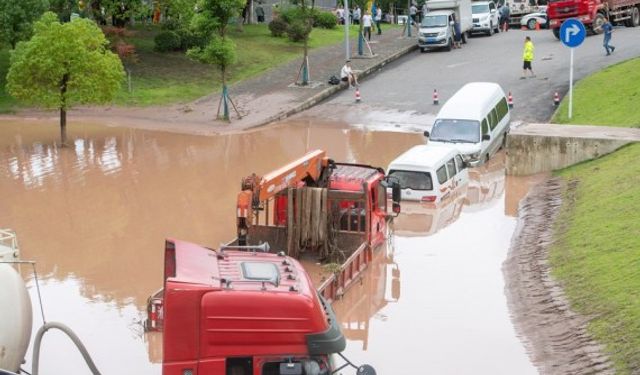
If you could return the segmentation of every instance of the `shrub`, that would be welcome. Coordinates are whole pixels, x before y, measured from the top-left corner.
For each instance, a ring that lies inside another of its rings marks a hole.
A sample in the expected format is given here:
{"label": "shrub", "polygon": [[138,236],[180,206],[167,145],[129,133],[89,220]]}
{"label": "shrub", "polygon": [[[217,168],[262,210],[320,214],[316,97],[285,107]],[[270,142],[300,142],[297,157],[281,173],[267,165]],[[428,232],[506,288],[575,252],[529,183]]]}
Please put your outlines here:
{"label": "shrub", "polygon": [[314,26],[326,29],[334,29],[337,25],[337,21],[336,17],[333,13],[321,11],[317,12],[313,15],[314,19]]}
{"label": "shrub", "polygon": [[155,51],[161,52],[174,51],[180,49],[181,45],[181,40],[177,33],[170,31],[163,31],[156,36],[154,40],[155,44]]}
{"label": "shrub", "polygon": [[185,28],[182,28],[175,31],[178,36],[179,36],[180,40],[180,49],[185,51],[191,48],[196,47],[200,47],[204,46],[206,42],[206,38],[202,36],[202,35],[198,33]]}
{"label": "shrub", "polygon": [[183,28],[182,22],[179,19],[175,18],[170,18],[172,19],[165,20],[162,25],[161,28],[163,30],[172,31],[176,31]]}
{"label": "shrub", "polygon": [[270,22],[268,26],[271,32],[272,36],[276,37],[280,37],[281,36],[287,31],[288,25],[286,21],[285,21],[280,17],[276,17]]}
{"label": "shrub", "polygon": [[299,42],[305,40],[308,35],[311,31],[311,26],[301,21],[295,21],[291,23],[287,29],[287,34],[289,39],[293,42]]}

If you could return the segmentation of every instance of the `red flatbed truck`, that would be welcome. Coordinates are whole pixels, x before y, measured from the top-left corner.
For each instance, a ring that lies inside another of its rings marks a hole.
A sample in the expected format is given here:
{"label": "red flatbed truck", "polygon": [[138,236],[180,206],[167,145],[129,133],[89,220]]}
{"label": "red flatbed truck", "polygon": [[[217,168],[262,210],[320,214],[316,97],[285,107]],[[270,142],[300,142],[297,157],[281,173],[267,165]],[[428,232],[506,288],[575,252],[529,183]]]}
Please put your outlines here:
{"label": "red flatbed truck", "polygon": [[[168,240],[165,249],[165,265],[164,288],[149,299],[147,327],[152,330],[163,330],[163,371],[164,375],[231,374],[263,375],[272,374],[330,374],[348,365],[355,366],[345,358],[346,364],[337,368],[331,359],[345,348],[345,341],[330,304],[332,300],[339,298],[360,276],[372,259],[373,249],[385,241],[388,221],[399,212],[400,189],[397,183],[387,181],[382,169],[353,164],[337,164],[326,157],[324,151],[313,151],[301,158],[263,177],[252,175],[243,180],[237,206],[237,239],[215,250],[175,240]],[[292,255],[302,254],[339,262],[339,266],[316,291],[305,270]],[[387,188],[393,191],[393,213],[387,211]],[[358,374],[375,373],[369,365],[359,367]]]}
{"label": "red flatbed truck", "polygon": [[561,24],[567,19],[571,18],[575,18],[581,21],[587,28],[587,30],[598,34],[602,32],[601,27],[605,21],[605,17],[609,19],[614,25],[624,25],[630,27],[635,27],[640,25],[640,0],[550,0],[547,9],[547,15],[549,19],[549,25],[557,39],[560,38],[559,32]]}

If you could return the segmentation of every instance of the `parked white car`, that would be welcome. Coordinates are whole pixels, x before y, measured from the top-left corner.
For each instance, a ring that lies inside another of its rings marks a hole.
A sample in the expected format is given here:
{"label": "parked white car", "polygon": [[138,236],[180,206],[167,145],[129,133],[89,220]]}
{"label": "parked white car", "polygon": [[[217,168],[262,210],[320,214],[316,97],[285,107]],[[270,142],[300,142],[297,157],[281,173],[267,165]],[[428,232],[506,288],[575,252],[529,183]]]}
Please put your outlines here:
{"label": "parked white car", "polygon": [[496,5],[493,1],[474,1],[472,4],[472,18],[473,26],[472,31],[473,33],[482,32],[490,36],[500,31],[499,16]]}
{"label": "parked white car", "polygon": [[546,11],[546,7],[540,7],[540,11],[538,12],[528,14],[521,18],[521,26],[525,26],[530,30],[536,30],[536,24],[540,24],[540,28],[548,28],[548,17]]}

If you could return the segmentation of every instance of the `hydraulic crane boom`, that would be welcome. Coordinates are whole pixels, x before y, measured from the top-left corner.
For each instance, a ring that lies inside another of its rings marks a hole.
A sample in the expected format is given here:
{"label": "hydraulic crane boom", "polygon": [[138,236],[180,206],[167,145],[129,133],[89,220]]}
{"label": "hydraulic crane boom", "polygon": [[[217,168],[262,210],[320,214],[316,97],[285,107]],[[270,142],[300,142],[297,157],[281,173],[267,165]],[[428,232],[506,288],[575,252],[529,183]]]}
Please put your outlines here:
{"label": "hydraulic crane boom", "polygon": [[296,186],[299,182],[304,182],[306,186],[327,187],[331,173],[335,166],[334,161],[326,157],[326,151],[316,150],[308,153],[302,157],[284,166],[261,177],[254,174],[242,179],[241,190],[237,197],[237,227],[238,245],[246,246],[248,228],[252,221],[252,217],[260,208],[263,203],[285,189]]}

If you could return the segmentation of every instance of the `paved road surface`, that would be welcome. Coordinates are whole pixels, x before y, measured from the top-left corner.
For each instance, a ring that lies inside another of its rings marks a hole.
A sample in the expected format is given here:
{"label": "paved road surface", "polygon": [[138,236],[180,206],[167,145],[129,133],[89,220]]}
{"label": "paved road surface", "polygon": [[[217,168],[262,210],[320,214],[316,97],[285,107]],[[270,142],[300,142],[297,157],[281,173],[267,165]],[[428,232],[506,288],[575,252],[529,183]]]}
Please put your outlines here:
{"label": "paved road surface", "polygon": [[[549,30],[533,31],[512,30],[491,37],[479,36],[471,38],[464,48],[450,52],[438,51],[423,53],[415,52],[391,64],[380,73],[361,84],[362,103],[354,104],[354,91],[346,91],[300,115],[306,117],[341,119],[353,124],[361,124],[367,126],[394,126],[402,130],[417,130],[431,125],[433,117],[440,107],[432,105],[432,93],[434,88],[438,89],[441,105],[465,83],[475,81],[497,81],[505,90],[513,93],[515,105],[513,115],[515,121],[548,122],[554,110],[552,95],[557,90],[563,97],[568,90],[569,66],[569,50],[558,41]],[[590,36],[575,52],[575,78],[580,79],[609,65],[640,55],[640,28],[615,28],[612,41],[617,50],[610,56],[606,56],[602,44],[602,35]],[[522,48],[525,35],[531,36],[536,48],[533,67],[538,78],[520,80]]]}

